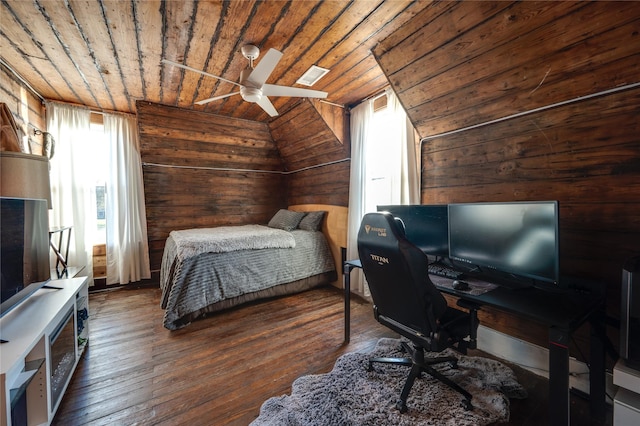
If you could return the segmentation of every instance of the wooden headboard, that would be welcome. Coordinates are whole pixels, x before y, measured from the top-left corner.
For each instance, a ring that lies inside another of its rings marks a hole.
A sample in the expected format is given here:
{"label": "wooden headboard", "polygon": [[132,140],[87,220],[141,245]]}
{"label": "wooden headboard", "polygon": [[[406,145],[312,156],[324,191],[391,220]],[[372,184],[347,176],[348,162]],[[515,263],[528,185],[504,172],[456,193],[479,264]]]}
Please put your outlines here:
{"label": "wooden headboard", "polygon": [[342,287],[342,259],[341,248],[347,248],[347,235],[348,207],[320,204],[303,204],[301,205],[292,205],[287,208],[293,211],[326,211],[327,213],[324,218],[322,228],[323,232],[327,237],[336,267],[338,275],[337,280],[333,284],[339,287]]}

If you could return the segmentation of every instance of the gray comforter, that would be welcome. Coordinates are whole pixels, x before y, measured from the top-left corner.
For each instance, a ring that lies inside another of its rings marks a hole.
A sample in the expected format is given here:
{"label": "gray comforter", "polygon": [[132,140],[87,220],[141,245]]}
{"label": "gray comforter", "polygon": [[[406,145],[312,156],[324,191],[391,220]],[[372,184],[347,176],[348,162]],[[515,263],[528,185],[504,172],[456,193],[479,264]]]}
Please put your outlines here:
{"label": "gray comforter", "polygon": [[294,247],[237,250],[218,252],[200,252],[188,244],[191,255],[185,256],[175,241],[180,239],[170,235],[166,242],[163,256],[160,281],[162,292],[162,308],[166,310],[163,323],[166,328],[173,330],[186,326],[196,313],[211,311],[210,307],[221,301],[264,290],[276,286],[335,270],[333,259],[324,234],[319,232],[295,230],[290,233],[295,242]]}

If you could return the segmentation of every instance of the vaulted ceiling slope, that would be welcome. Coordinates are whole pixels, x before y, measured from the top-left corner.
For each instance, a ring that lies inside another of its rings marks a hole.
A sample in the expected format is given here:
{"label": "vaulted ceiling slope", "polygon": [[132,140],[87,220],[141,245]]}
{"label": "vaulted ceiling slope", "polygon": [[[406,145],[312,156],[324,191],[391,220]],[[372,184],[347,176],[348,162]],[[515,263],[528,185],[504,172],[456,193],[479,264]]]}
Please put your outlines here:
{"label": "vaulted ceiling slope", "polygon": [[[253,44],[259,47],[263,56],[272,47],[284,54],[266,83],[302,87],[295,82],[312,64],[331,70],[311,89],[329,92],[326,101],[348,106],[384,88],[389,83],[371,53],[375,45],[432,3],[427,1],[414,2],[402,0],[316,1],[308,0],[272,1],[216,1],[92,0],[88,1],[2,0],[0,12],[0,59],[46,99],[70,102],[104,110],[135,112],[136,99],[253,120],[266,121],[270,118],[257,104],[244,102],[240,96],[233,96],[201,106],[193,105],[196,101],[237,91],[236,87],[229,83],[161,62],[165,58],[236,82],[248,63],[239,50],[246,44]],[[296,98],[276,97],[270,99],[279,112],[285,111]]]}

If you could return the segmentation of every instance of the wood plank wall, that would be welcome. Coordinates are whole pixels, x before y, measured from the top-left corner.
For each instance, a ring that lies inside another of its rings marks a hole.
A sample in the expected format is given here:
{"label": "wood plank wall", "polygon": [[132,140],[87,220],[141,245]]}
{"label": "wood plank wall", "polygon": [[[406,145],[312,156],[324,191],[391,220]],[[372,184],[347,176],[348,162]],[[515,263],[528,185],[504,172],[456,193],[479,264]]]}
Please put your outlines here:
{"label": "wood plank wall", "polygon": [[178,229],[252,223],[266,223],[278,209],[295,204],[327,204],[348,206],[349,150],[346,117],[343,109],[324,105],[320,109],[309,100],[301,100],[298,104],[267,124],[144,102],[137,102],[137,112],[144,180],[151,270],[159,270],[165,240],[171,230]]}
{"label": "wood plank wall", "polygon": [[159,269],[165,241],[170,231],[179,229],[253,223],[267,223],[279,208],[286,207],[286,177],[282,173],[283,165],[276,146],[265,123],[236,119],[144,102],[138,102],[136,106],[142,159],[151,265],[152,271]]}
{"label": "wood plank wall", "polygon": [[38,97],[7,68],[0,63],[0,102],[7,104],[19,129],[28,136],[28,141],[23,148],[23,152],[28,152],[39,155],[43,153],[43,134],[34,134],[34,129],[46,131],[46,118],[44,105]]}
{"label": "wood plank wall", "polygon": [[348,207],[349,172],[350,168],[350,149],[346,112],[342,108],[303,99],[293,108],[282,114],[269,123],[269,127],[285,166],[288,180],[287,204],[327,204]]}
{"label": "wood plank wall", "polygon": [[[376,47],[373,52],[423,140],[422,149],[422,203],[436,203],[556,199],[560,202],[561,273],[599,280],[607,289],[607,313],[614,319],[619,318],[619,291],[623,259],[640,252],[640,91],[640,8],[636,2],[435,2]],[[546,331],[497,311],[484,311],[483,322],[498,330],[546,346]],[[615,347],[618,341],[615,326],[608,329]]]}

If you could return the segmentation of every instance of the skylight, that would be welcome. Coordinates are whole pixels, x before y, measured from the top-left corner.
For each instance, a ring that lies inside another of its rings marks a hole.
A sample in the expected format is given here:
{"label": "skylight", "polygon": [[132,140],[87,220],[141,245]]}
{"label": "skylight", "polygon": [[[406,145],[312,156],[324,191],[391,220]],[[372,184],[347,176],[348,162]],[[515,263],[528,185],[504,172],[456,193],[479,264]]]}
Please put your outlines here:
{"label": "skylight", "polygon": [[313,64],[295,83],[307,86],[312,86],[321,78],[330,70],[319,67]]}

